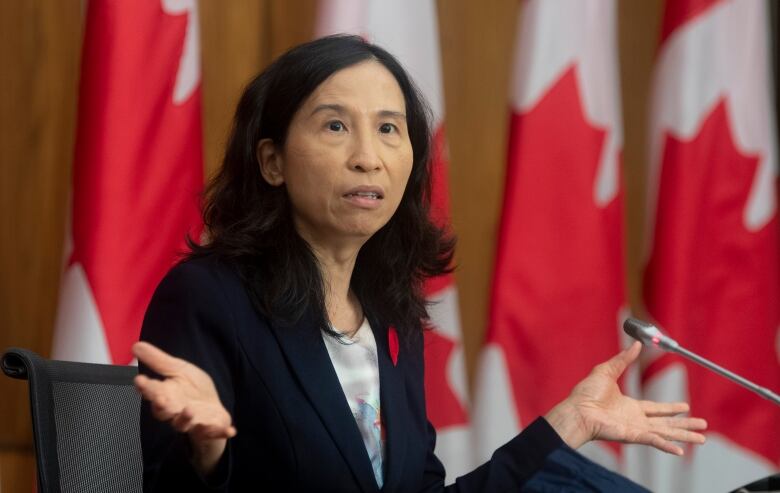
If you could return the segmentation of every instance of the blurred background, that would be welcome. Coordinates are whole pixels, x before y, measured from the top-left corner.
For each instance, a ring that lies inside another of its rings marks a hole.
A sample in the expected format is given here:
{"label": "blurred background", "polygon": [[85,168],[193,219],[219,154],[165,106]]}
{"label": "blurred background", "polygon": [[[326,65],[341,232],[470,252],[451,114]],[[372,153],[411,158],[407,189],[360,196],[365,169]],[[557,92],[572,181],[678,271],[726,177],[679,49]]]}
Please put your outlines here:
{"label": "blurred background", "polygon": [[[431,101],[437,121],[438,161],[450,163],[438,175],[437,198],[459,240],[454,278],[428,288],[434,307],[430,356],[440,367],[429,371],[433,396],[445,386],[446,409],[428,409],[443,437],[452,428],[452,444],[478,444],[479,450],[490,450],[554,402],[593,365],[625,344],[619,335],[619,321],[629,313],[657,320],[683,344],[714,359],[723,352],[737,354],[730,367],[777,391],[780,377],[777,354],[779,274],[776,212],[776,2],[626,0],[583,2],[548,2],[548,10],[534,2],[449,0],[411,3],[400,14],[387,5],[371,14],[372,2],[317,2],[313,0],[200,0],[197,17],[200,65],[201,142],[203,174],[207,178],[219,167],[235,104],[243,86],[272,60],[292,46],[329,32],[356,31],[400,56]],[[0,0],[0,245],[0,348],[18,345],[52,357],[64,273],[71,264],[71,219],[91,195],[77,199],[79,183],[95,184],[74,171],[78,133],[84,147],[91,139],[79,125],[79,86],[86,54],[109,56],[116,41],[93,35],[99,49],[85,45],[85,1]],[[657,457],[655,462],[618,447],[593,447],[587,454],[658,491],[707,491],[712,484],[733,487],[777,470],[780,463],[780,413],[741,390],[710,383],[694,369],[651,354],[624,384],[637,395],[682,397],[693,401],[693,411],[714,423],[712,452],[693,452],[688,471]],[[30,492],[35,468],[26,383],[0,377],[0,491]],[[465,471],[482,459],[461,448],[441,451],[453,471]],[[721,219],[734,216],[745,220],[745,235],[722,244]],[[732,118],[733,146],[721,148],[728,139],[716,125]],[[724,400],[705,404],[692,388],[722,394]],[[725,327],[726,338],[702,345],[714,326]],[[745,205],[744,188],[753,185],[761,205]],[[422,19],[429,19],[428,37],[409,34]],[[578,200],[590,193],[596,198],[594,213]],[[583,155],[594,155],[587,170],[576,160]],[[742,183],[743,201],[727,186]],[[712,476],[724,459],[733,468]],[[676,174],[667,163],[690,163]],[[127,115],[105,115],[112,126]],[[92,76],[106,64],[89,64]],[[435,56],[435,61],[411,60],[415,56]],[[137,327],[129,326],[127,338],[137,337]],[[150,44],[149,64],[159,54]],[[103,362],[130,363],[114,356]],[[577,134],[583,121],[589,132]],[[120,282],[112,290],[124,296]],[[548,280],[571,278],[570,284]]]}

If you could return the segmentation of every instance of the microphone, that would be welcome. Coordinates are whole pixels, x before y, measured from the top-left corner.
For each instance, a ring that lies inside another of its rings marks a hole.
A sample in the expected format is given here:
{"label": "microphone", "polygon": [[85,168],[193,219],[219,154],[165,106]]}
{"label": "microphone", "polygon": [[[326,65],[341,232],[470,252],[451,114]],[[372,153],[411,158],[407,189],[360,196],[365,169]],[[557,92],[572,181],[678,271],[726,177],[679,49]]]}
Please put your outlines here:
{"label": "microphone", "polygon": [[628,335],[646,345],[651,345],[668,352],[672,352],[680,355],[756,393],[762,397],[780,406],[780,396],[768,389],[760,386],[712,362],[680,346],[678,342],[661,332],[655,325],[639,319],[628,317],[623,324],[624,330]]}

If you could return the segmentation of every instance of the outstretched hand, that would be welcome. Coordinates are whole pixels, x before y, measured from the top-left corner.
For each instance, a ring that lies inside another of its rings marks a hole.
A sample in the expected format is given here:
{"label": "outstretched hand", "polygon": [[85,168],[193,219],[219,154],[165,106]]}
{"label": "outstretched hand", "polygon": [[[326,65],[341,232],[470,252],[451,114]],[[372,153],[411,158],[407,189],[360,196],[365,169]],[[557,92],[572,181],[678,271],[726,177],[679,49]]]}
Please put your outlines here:
{"label": "outstretched hand", "polygon": [[704,435],[698,432],[706,429],[707,423],[704,419],[678,416],[689,411],[689,405],[683,402],[671,403],[637,400],[622,394],[616,381],[630,363],[636,360],[641,350],[641,343],[636,343],[604,363],[597,365],[587,377],[575,386],[569,397],[553,408],[545,417],[550,424],[569,446],[576,448],[591,440],[608,440],[649,445],[665,452],[683,456],[683,448],[673,442],[701,444],[705,441]]}
{"label": "outstretched hand", "polygon": [[143,397],[150,402],[153,415],[159,420],[169,422],[173,428],[180,432],[188,434],[193,450],[193,462],[200,473],[206,474],[214,468],[225,449],[227,439],[236,435],[236,429],[231,424],[231,416],[222,404],[213,381],[206,372],[185,360],[172,356],[146,342],[138,342],[132,346],[133,353],[139,360],[165,379],[160,380],[141,375],[135,376],[134,384]]}

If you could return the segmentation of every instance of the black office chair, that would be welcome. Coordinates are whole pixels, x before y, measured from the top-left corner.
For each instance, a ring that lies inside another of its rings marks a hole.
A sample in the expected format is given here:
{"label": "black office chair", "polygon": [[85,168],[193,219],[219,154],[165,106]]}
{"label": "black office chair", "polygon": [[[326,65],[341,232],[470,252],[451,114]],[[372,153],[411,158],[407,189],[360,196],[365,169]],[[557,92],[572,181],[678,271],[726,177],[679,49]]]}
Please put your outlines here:
{"label": "black office chair", "polygon": [[140,397],[133,387],[132,379],[137,373],[137,367],[107,365],[48,360],[29,350],[10,347],[2,356],[2,370],[10,377],[28,380],[37,466],[38,491],[43,493],[142,492],[142,460],[139,430]]}

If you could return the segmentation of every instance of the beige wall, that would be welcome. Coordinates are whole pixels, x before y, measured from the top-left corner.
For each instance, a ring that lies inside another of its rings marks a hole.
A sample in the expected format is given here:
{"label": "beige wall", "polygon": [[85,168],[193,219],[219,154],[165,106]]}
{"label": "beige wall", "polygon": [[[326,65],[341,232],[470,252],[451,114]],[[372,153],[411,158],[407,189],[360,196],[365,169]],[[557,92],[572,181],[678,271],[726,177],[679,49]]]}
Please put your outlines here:
{"label": "beige wall", "polygon": [[[48,355],[56,305],[72,160],[81,29],[81,0],[0,0],[0,244],[0,349],[16,344]],[[506,98],[514,34],[519,7],[515,0],[439,0],[440,24],[451,167],[452,221],[459,240],[457,277],[468,366],[471,372],[483,333],[503,183],[507,115]],[[206,169],[210,173],[216,169],[237,95],[247,80],[284,49],[310,38],[316,13],[314,0],[202,0],[204,117]],[[644,126],[649,75],[659,24],[660,0],[619,0],[620,39],[625,127],[624,175],[627,188],[628,274],[631,301],[638,301],[637,265],[641,236],[644,169]],[[29,493],[34,475],[26,384],[0,377],[0,491]]]}

